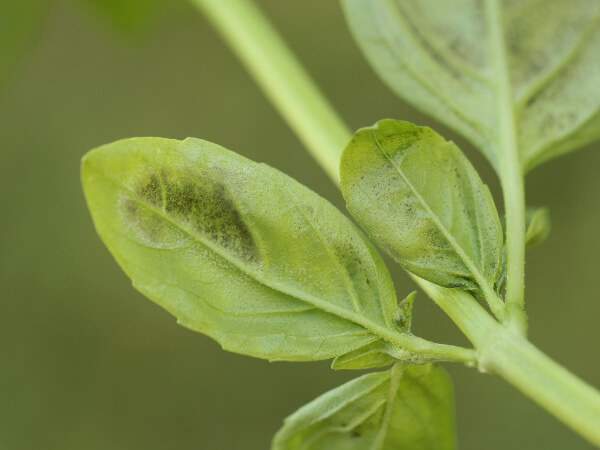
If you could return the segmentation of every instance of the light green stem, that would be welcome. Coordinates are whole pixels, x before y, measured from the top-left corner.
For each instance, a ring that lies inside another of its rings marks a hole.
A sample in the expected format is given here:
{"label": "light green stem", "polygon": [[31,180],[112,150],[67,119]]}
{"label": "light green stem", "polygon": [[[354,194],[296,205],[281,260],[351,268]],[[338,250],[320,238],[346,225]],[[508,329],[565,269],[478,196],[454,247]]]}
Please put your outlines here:
{"label": "light green stem", "polygon": [[[418,283],[460,328],[475,347],[479,369],[499,375],[596,445],[600,445],[600,393],[547,357],[525,339],[523,334],[524,316],[521,312],[520,325],[516,327],[500,324],[469,294],[464,291],[445,289],[415,277]],[[208,14],[273,102],[277,105],[288,122],[332,179],[338,181],[337,169],[342,148],[349,139],[350,134],[306,75],[298,63],[260,12],[247,0],[190,0]],[[522,311],[523,271],[523,257],[517,262],[517,255],[524,256],[524,197],[520,164],[514,152],[505,162],[511,173],[503,181],[508,220],[509,248],[510,274],[509,282],[511,298],[510,305]],[[452,358],[457,357],[472,358],[469,350],[420,341],[411,341],[411,345],[423,344],[423,348],[445,354]],[[402,339],[390,330],[389,341],[401,345]]]}
{"label": "light green stem", "polygon": [[421,363],[440,361],[466,363],[470,365],[476,365],[476,355],[475,350],[457,346],[437,343],[411,335],[393,330],[386,329],[382,330],[376,330],[378,336],[395,346],[397,351],[397,355],[404,355],[401,357],[395,356],[399,359],[410,360]]}
{"label": "light green stem", "polygon": [[427,294],[450,318],[474,345],[486,339],[491,330],[497,326],[498,322],[491,316],[487,312],[469,293],[456,289],[449,289],[438,286],[414,275],[409,274]]}
{"label": "light green stem", "polygon": [[525,203],[524,178],[519,154],[512,94],[505,44],[502,10],[499,0],[487,0],[486,7],[488,29],[490,40],[490,53],[495,57],[491,59],[497,62],[493,72],[496,80],[496,100],[498,107],[498,133],[500,144],[500,176],[503,194],[506,218],[507,273],[506,278],[506,303],[507,317],[511,325],[525,334],[527,329],[527,319],[524,308],[525,218]]}
{"label": "light green stem", "polygon": [[513,328],[496,322],[478,303],[474,298],[464,291],[450,290],[439,287],[417,277],[413,277],[417,282],[459,327],[475,346],[480,370],[499,375],[559,419],[596,445],[600,446],[600,392],[552,360],[535,347],[519,332]]}
{"label": "light green stem", "polygon": [[491,337],[489,341],[481,344],[479,352],[479,366],[491,373],[496,373],[542,406],[557,418],[588,439],[592,443],[600,447],[600,392],[577,377],[544,354],[527,340],[523,335],[504,329],[502,334]]}
{"label": "light green stem", "polygon": [[243,0],[190,0],[193,4],[205,13],[252,75],[268,97],[278,110],[315,159],[335,183],[339,183],[339,162],[342,151],[348,141],[350,131],[322,95],[317,87],[282,40],[277,32],[251,1]]}

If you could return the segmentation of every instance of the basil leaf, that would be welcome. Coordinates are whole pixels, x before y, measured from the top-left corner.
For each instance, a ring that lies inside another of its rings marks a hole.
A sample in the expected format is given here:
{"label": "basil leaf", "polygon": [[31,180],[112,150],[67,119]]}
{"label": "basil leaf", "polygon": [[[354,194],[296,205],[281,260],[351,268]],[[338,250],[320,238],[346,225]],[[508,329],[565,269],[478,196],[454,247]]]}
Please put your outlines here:
{"label": "basil leaf", "polygon": [[539,208],[528,207],[526,211],[526,223],[527,225],[525,238],[527,247],[533,247],[538,245],[545,241],[549,234],[551,229],[549,212],[548,208],[543,207]]}
{"label": "basil leaf", "polygon": [[176,316],[182,325],[211,336],[227,350],[272,360],[320,360],[343,354],[379,340],[378,331],[391,329],[396,300],[389,274],[377,252],[359,230],[330,203],[284,174],[263,164],[257,164],[214,144],[196,139],[180,141],[156,138],[140,138],[120,141],[93,150],[83,158],[82,177],[86,197],[97,230],[111,252],[138,290]]}
{"label": "basil leaf", "polygon": [[[396,361],[401,361],[415,364],[424,363],[425,360],[410,352],[395,346],[385,341],[377,341],[345,354],[337,356],[332,362],[331,367],[336,370],[343,369],[364,369],[387,366]],[[412,306],[416,295],[416,291],[412,291],[406,298],[399,302],[393,317],[394,326],[403,333],[409,335],[411,331],[412,311]]]}
{"label": "basil leaf", "polygon": [[336,357],[331,364],[331,368],[335,370],[348,369],[367,369],[388,366],[398,360],[408,360],[410,356],[409,352],[398,351],[396,347],[382,340],[365,345],[365,346]]}
{"label": "basil leaf", "polygon": [[467,159],[458,148],[427,127],[419,127],[404,121],[382,120],[373,127],[359,130],[343,152],[340,169],[342,192],[350,212],[378,245],[409,271],[422,278],[444,287],[458,287],[470,290],[479,290],[488,296],[502,272],[503,232],[491,194]]}
{"label": "basil leaf", "polygon": [[600,73],[597,66],[600,55],[600,3],[596,0],[547,0],[542,3],[535,0],[504,2],[497,0],[462,0],[458,2],[443,0],[342,0],[350,27],[365,56],[381,77],[397,94],[411,104],[462,134],[476,145],[500,172],[507,123],[514,123],[516,129],[509,145],[518,148],[524,170],[528,170],[553,157],[580,148],[600,137]]}
{"label": "basil leaf", "polygon": [[443,369],[435,366],[404,366],[397,365],[388,371],[364,375],[328,392],[301,408],[287,419],[274,438],[272,450],[328,450],[332,449],[367,450],[407,449],[414,450],[450,450],[456,448],[453,413],[453,398],[451,382]]}

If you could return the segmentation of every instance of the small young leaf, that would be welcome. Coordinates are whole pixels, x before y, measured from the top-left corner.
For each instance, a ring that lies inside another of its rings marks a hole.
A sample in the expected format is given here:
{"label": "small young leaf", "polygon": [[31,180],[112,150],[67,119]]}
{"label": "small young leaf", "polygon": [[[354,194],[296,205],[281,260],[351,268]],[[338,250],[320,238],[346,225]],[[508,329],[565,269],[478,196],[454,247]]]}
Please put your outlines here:
{"label": "small young leaf", "polygon": [[407,361],[412,356],[407,352],[398,351],[394,346],[382,340],[378,340],[365,346],[339,356],[332,360],[331,368],[335,370],[348,369],[367,369],[388,366],[397,360]]}
{"label": "small young leaf", "polygon": [[[535,247],[545,241],[549,234],[551,227],[549,211],[547,207],[534,207],[528,206],[526,209],[526,232],[525,239],[527,248]],[[505,218],[501,218],[503,229],[506,228]]]}
{"label": "small young leaf", "polygon": [[526,213],[526,221],[527,225],[525,238],[527,247],[533,247],[542,243],[549,235],[551,226],[550,223],[550,217],[548,208],[543,207],[539,208],[527,208]]}
{"label": "small young leaf", "polygon": [[417,293],[416,291],[413,291],[405,298],[400,302],[394,314],[394,321],[395,325],[406,333],[410,333],[411,329],[412,315],[412,309],[413,303]]}
{"label": "small young leaf", "polygon": [[546,0],[542,3],[536,0],[505,1],[495,0],[465,0],[458,4],[447,0],[342,0],[350,27],[365,56],[381,77],[399,96],[467,137],[485,154],[499,172],[503,150],[501,122],[512,121],[516,126],[515,147],[519,151],[524,169],[528,170],[553,157],[580,148],[600,137],[600,73],[597,66],[600,55],[600,3],[596,0]]}
{"label": "small young leaf", "polygon": [[435,366],[402,366],[396,365],[391,370],[364,375],[326,393],[303,407],[286,419],[283,426],[274,437],[272,450],[331,450],[335,449],[356,450],[451,450],[456,448],[453,413],[453,398],[451,382],[443,369]]}
{"label": "small young leaf", "polygon": [[419,127],[404,121],[382,120],[373,127],[359,130],[344,151],[340,165],[341,187],[349,211],[374,240],[398,262],[411,272],[437,285],[490,292],[501,275],[503,239],[502,229],[491,194],[467,159],[458,148],[427,127]]}
{"label": "small young leaf", "polygon": [[[380,340],[337,357],[332,362],[331,367],[336,370],[341,369],[364,369],[387,366],[398,360],[418,364],[418,356],[394,346],[387,342]],[[411,329],[412,311],[412,307],[417,291],[413,291],[404,299],[399,303],[393,316],[393,325],[403,333],[410,334]]]}
{"label": "small young leaf", "polygon": [[182,141],[154,138],[125,139],[99,148],[85,155],[82,164],[82,178],[87,201],[100,236],[137,289],[176,316],[180,324],[211,336],[227,350],[273,360],[320,360],[343,354],[379,340],[372,330],[391,329],[396,300],[390,276],[377,252],[359,230],[331,204],[284,174],[263,164],[257,164],[214,144],[196,139]]}

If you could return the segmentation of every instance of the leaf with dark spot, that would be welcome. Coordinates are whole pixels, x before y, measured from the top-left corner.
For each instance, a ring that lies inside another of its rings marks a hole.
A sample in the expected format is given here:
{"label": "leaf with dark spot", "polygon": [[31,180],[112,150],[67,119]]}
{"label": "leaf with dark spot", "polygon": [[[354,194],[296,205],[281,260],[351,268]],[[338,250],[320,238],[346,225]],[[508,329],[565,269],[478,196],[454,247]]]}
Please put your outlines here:
{"label": "leaf with dark spot", "polygon": [[380,340],[381,329],[391,334],[396,300],[389,274],[377,252],[362,233],[330,203],[285,175],[263,164],[257,164],[209,142],[193,139],[182,141],[154,138],[140,138],[120,141],[91,151],[82,161],[82,178],[87,201],[99,234],[137,289],[175,315],[181,324],[211,336],[228,350],[273,360],[318,360],[337,356]]}

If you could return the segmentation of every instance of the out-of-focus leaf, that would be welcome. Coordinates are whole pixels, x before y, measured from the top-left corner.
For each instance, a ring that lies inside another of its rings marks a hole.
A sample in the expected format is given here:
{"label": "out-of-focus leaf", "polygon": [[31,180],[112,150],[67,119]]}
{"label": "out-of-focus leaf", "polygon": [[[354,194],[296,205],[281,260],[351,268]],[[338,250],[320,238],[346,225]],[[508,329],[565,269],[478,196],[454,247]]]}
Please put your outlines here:
{"label": "out-of-focus leaf", "polygon": [[517,1],[481,0],[342,0],[350,27],[365,56],[381,77],[400,97],[464,135],[484,153],[500,173],[505,149],[515,146],[526,171],[553,157],[579,148],[600,138],[600,2],[596,0],[523,0]]}
{"label": "out-of-focus leaf", "polygon": [[[549,234],[551,229],[550,215],[547,207],[536,207],[528,206],[526,209],[526,232],[525,239],[527,248],[535,247],[545,241]],[[505,216],[501,218],[503,229],[506,229],[506,223]]]}
{"label": "out-of-focus leaf", "polygon": [[272,450],[451,450],[456,447],[453,414],[453,398],[451,382],[443,369],[435,366],[402,366],[396,365],[391,370],[364,375],[326,393],[303,407],[286,419],[283,426],[274,437]]}
{"label": "out-of-focus leaf", "polygon": [[541,207],[539,208],[527,208],[526,213],[526,222],[527,226],[526,231],[526,245],[529,247],[533,247],[538,245],[545,241],[549,234],[551,229],[550,215],[548,208]]}

